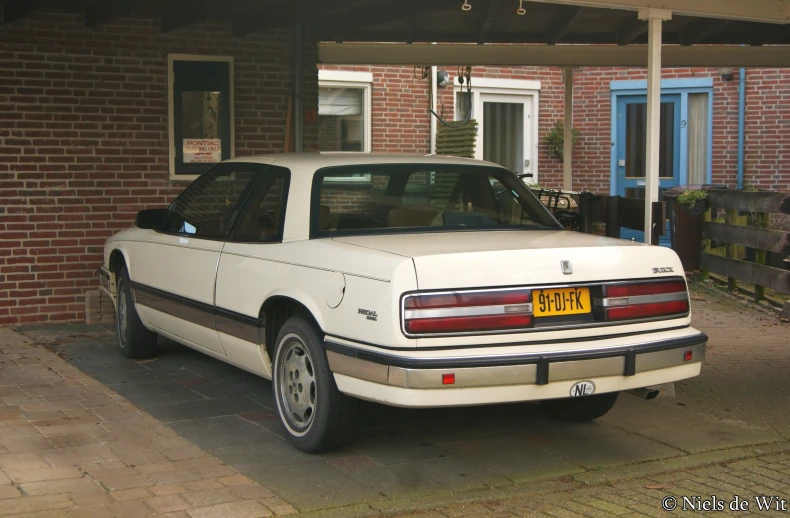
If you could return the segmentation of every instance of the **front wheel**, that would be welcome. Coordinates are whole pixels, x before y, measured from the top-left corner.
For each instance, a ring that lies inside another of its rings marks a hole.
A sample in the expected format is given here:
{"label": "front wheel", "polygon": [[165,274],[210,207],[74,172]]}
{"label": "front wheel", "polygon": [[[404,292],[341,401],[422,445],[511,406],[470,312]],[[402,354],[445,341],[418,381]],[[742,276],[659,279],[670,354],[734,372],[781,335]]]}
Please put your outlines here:
{"label": "front wheel", "polygon": [[148,358],[155,354],[157,341],[157,334],[145,328],[136,310],[131,291],[130,281],[127,270],[123,268],[118,274],[117,289],[117,312],[116,316],[120,348],[121,353],[127,358],[136,359]]}
{"label": "front wheel", "polygon": [[303,317],[295,316],[286,321],[278,335],[273,368],[273,385],[278,412],[290,442],[300,450],[310,453],[333,450],[342,444],[353,423],[353,400],[338,390],[318,333],[314,326]]}
{"label": "front wheel", "polygon": [[591,421],[599,418],[606,414],[615,404],[619,395],[619,392],[608,393],[581,397],[549,400],[541,401],[541,405],[550,416],[563,420],[577,422]]}

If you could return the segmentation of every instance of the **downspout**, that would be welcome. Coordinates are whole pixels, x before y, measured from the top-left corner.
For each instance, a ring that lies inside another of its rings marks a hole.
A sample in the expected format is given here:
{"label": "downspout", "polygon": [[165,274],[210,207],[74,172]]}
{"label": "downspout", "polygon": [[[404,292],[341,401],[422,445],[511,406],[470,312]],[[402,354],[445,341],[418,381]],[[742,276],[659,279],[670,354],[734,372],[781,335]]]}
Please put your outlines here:
{"label": "downspout", "polygon": [[743,189],[745,152],[745,98],[746,76],[746,68],[740,68],[739,75],[739,101],[738,124],[738,145],[737,168],[737,189]]}
{"label": "downspout", "polygon": [[293,151],[298,153],[303,151],[303,104],[303,24],[297,23],[294,27],[294,42],[292,66],[294,80],[293,89],[293,130],[294,134],[293,145],[294,143]]}
{"label": "downspout", "polygon": [[[437,100],[437,91],[438,87],[437,82],[437,66],[432,66],[431,69],[430,85],[431,91],[431,108],[436,112]],[[436,149],[436,137],[437,123],[436,118],[429,113],[430,127],[430,145],[429,154],[434,154]]]}

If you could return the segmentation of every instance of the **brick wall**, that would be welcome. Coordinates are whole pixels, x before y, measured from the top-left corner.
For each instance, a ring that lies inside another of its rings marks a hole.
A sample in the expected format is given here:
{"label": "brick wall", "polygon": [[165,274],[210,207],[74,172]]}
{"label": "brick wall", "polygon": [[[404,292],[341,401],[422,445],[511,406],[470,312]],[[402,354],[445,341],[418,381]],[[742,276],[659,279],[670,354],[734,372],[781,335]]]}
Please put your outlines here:
{"label": "brick wall", "polygon": [[[160,33],[158,19],[143,16],[115,19],[93,29],[85,28],[80,14],[39,11],[11,24],[0,25],[0,239],[0,324],[21,324],[46,321],[71,322],[84,321],[85,293],[97,285],[95,269],[101,264],[103,243],[109,235],[131,224],[137,210],[166,205],[187,183],[168,180],[167,53],[234,56],[236,156],[282,151],[287,98],[291,88],[291,34],[287,31],[267,31],[266,35],[232,38],[229,25],[217,24],[196,25],[167,34]],[[317,74],[314,45],[305,46],[305,108],[317,108]],[[317,127],[305,126],[305,147],[317,148]]]}
{"label": "brick wall", "polygon": [[[790,70],[747,69],[747,104],[745,184],[763,189],[790,190],[790,100]],[[610,188],[611,150],[611,81],[647,79],[645,69],[605,68],[589,67],[575,70],[574,125],[579,133],[573,156],[574,190],[588,190],[598,193],[608,193]],[[427,91],[427,80],[414,79],[411,67],[356,67],[327,67],[328,68],[372,72],[374,77],[373,90],[373,151],[398,153],[426,153],[430,143]],[[670,79],[712,77],[714,86],[712,182],[736,186],[737,155],[738,71],[733,81],[722,81],[719,69],[698,68],[694,69],[664,69],[661,78]],[[539,133],[539,182],[546,187],[560,188],[562,184],[562,162],[548,153],[545,137],[555,124],[564,120],[564,87],[562,71],[558,68],[520,67],[473,67],[473,80],[477,77],[534,80],[541,81]],[[439,88],[439,104],[444,105],[446,118],[452,118],[453,95],[451,87]],[[454,80],[456,75],[454,67],[447,68]],[[400,124],[403,119],[409,121],[404,129]]]}

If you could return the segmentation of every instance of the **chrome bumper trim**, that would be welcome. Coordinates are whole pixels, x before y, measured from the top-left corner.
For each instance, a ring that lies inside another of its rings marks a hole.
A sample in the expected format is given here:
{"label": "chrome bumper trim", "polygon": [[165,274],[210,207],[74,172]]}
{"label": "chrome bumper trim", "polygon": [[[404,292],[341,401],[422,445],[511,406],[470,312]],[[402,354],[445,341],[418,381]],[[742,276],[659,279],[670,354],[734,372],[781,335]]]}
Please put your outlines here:
{"label": "chrome bumper trim", "polygon": [[[575,353],[576,358],[566,353],[523,356],[520,362],[500,365],[479,362],[486,357],[470,358],[466,366],[448,361],[443,366],[436,363],[440,358],[410,358],[412,365],[404,365],[398,360],[388,362],[383,358],[372,358],[354,354],[352,349],[325,341],[330,368],[335,373],[387,385],[414,389],[482,387],[513,385],[544,385],[552,382],[614,376],[632,376],[640,373],[704,361],[708,336],[700,334],[685,338],[593,351],[580,351]],[[441,374],[455,373],[455,384],[443,386]],[[685,354],[691,351],[692,359],[686,361]]]}

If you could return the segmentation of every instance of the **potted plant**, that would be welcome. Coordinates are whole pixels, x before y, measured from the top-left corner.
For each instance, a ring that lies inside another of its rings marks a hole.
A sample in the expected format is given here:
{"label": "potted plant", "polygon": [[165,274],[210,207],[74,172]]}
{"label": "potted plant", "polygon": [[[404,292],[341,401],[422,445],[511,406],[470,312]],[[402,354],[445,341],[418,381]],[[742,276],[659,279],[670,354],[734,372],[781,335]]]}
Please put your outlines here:
{"label": "potted plant", "polygon": [[[549,155],[557,157],[562,161],[564,158],[564,127],[563,123],[558,121],[548,134],[544,137],[548,150]],[[579,133],[574,127],[573,129],[573,144],[575,145],[578,139]]]}
{"label": "potted plant", "polygon": [[707,190],[687,190],[677,196],[677,202],[688,214],[695,216],[699,216],[707,210],[708,206],[708,200],[709,196]]}

